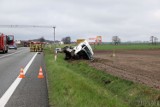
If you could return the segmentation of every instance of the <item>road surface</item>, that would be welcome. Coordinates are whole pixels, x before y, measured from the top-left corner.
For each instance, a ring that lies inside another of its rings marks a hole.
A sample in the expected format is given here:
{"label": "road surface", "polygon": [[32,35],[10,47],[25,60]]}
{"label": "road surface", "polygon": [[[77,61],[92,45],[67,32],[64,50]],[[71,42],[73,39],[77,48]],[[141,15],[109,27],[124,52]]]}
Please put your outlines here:
{"label": "road surface", "polygon": [[[29,52],[29,49],[27,48],[20,48],[17,50],[8,50],[10,51],[6,54],[0,54],[0,107],[4,107],[2,106],[9,107],[48,107],[48,94],[47,89],[46,78],[40,79],[37,78],[39,71],[40,66],[42,66],[43,72],[45,77],[46,77],[45,72],[43,58],[43,53],[39,54],[38,54],[35,52]],[[25,78],[23,79],[21,79],[17,78],[20,72],[21,67],[25,68],[24,71],[26,70]],[[27,68],[28,66],[28,70]],[[16,84],[17,82],[17,86]]]}

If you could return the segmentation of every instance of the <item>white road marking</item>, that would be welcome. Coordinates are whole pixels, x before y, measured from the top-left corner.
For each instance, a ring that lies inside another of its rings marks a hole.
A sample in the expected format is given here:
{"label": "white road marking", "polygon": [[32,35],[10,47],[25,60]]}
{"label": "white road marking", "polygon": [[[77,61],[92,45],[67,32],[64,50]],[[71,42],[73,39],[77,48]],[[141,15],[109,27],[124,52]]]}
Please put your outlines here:
{"label": "white road marking", "polygon": [[22,50],[9,54],[1,56],[0,59],[6,57],[10,56],[14,54],[19,53],[25,50]]}
{"label": "white road marking", "polygon": [[[11,96],[14,92],[19,84],[21,82],[22,78],[18,78],[18,76],[15,80],[3,95],[0,99],[0,107],[4,107],[7,103],[9,100]],[[36,53],[29,62],[24,69],[24,74],[25,74],[34,60],[37,54],[38,53]]]}

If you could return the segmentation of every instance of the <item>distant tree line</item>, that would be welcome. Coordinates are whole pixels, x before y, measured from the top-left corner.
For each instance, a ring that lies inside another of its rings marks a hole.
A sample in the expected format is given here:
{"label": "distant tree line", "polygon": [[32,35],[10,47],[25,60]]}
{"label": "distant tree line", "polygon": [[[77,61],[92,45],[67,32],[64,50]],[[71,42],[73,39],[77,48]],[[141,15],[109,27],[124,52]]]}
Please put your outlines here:
{"label": "distant tree line", "polygon": [[[112,39],[112,43],[115,45],[119,45],[121,43],[121,39],[117,36],[113,36]],[[152,45],[154,45],[158,44],[158,38],[154,36],[151,36],[150,39]]]}
{"label": "distant tree line", "polygon": [[44,37],[41,37],[37,39],[28,40],[30,41],[34,41],[45,42],[46,41]]}

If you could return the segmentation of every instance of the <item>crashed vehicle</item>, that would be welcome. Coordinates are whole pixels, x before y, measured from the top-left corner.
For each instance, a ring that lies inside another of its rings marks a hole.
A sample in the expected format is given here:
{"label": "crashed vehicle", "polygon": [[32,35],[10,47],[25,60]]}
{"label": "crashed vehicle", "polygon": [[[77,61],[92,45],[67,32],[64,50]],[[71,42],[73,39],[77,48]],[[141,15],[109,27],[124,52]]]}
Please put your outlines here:
{"label": "crashed vehicle", "polygon": [[79,44],[80,45],[73,47],[75,48],[67,46],[63,48],[63,52],[65,53],[65,60],[74,59],[82,59],[93,60],[93,54],[94,54],[92,49],[88,42],[86,40],[82,42]]}

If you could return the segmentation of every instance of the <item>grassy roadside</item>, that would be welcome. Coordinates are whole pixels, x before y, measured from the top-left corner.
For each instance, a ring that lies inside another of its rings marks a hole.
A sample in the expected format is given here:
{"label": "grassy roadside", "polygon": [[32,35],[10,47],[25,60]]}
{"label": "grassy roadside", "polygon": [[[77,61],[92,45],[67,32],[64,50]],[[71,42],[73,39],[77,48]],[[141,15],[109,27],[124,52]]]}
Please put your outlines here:
{"label": "grassy roadside", "polygon": [[54,106],[55,107],[159,107],[160,105],[160,92],[150,88],[124,80],[114,77],[103,72],[90,67],[83,61],[76,61],[68,63],[68,62],[63,60],[64,55],[58,55],[58,59],[55,63],[53,59],[53,54],[49,49],[45,49],[45,59],[47,70],[49,86],[49,95],[50,105]]}

